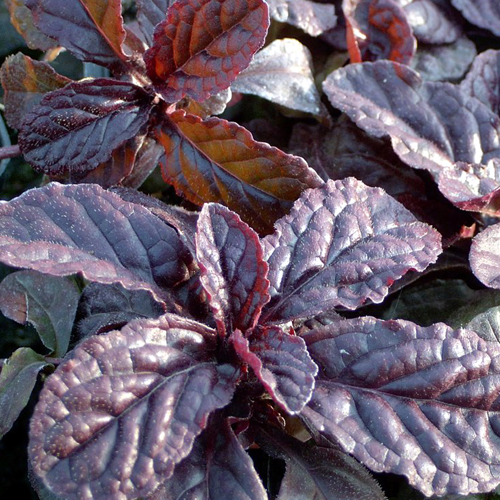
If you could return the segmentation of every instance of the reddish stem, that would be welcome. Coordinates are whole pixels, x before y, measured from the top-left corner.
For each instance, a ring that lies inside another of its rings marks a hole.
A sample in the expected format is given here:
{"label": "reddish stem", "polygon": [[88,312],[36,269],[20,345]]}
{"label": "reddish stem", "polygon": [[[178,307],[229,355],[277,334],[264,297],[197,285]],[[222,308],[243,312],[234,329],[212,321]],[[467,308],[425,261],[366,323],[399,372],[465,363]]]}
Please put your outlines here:
{"label": "reddish stem", "polygon": [[18,145],[14,145],[10,146],[0,147],[0,160],[21,156],[21,154],[22,154]]}

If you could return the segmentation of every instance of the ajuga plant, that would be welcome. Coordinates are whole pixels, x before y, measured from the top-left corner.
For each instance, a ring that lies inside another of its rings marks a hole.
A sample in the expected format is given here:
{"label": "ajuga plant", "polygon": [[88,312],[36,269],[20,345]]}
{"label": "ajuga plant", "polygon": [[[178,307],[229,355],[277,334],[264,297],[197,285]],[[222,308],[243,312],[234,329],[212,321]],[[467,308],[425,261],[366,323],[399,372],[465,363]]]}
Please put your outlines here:
{"label": "ajuga plant", "polygon": [[[7,58],[1,72],[7,121],[19,131],[19,145],[0,149],[0,158],[20,154],[46,177],[44,184],[0,205],[0,262],[14,268],[0,284],[0,310],[10,319],[35,326],[43,348],[20,347],[4,360],[0,374],[0,437],[9,432],[33,392],[28,451],[31,482],[41,499],[305,499],[347,500],[470,495],[492,492],[500,486],[500,295],[483,287],[500,288],[500,168],[500,57],[493,49],[475,57],[476,47],[499,46],[500,13],[494,0],[345,0],[334,5],[303,0],[170,0],[136,0],[134,9],[138,23],[124,24],[120,0],[7,0],[12,19],[31,47],[45,51],[44,62],[19,54]],[[255,94],[295,111],[288,153],[256,140],[244,126],[216,117],[230,101],[232,91]],[[110,77],[72,81],[56,73],[47,62],[63,48],[82,60],[106,67]],[[140,193],[137,189],[159,162],[165,181],[201,211],[188,211]],[[412,298],[429,312],[424,326],[397,317]],[[295,28],[274,24],[272,32],[295,33],[313,52],[296,39],[266,40],[270,16]],[[442,303],[465,306],[445,317],[450,326],[436,321]],[[313,80],[312,59],[322,67],[323,103]],[[465,291],[460,279],[433,279],[458,268],[471,286]],[[413,488],[396,494],[390,484],[402,485],[401,475]],[[259,459],[278,466],[270,475]],[[368,468],[385,481],[383,491]]]}

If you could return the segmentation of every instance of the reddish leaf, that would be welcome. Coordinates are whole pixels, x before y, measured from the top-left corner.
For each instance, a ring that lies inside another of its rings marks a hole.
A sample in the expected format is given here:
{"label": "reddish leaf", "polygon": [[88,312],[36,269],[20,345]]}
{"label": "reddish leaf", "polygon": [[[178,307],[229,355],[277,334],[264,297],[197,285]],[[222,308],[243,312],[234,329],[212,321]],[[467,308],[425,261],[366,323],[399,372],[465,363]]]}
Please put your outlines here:
{"label": "reddish leaf", "polygon": [[490,491],[500,484],[500,471],[498,457],[500,452],[499,403],[500,345],[496,342],[485,342],[472,331],[452,329],[441,323],[425,328],[406,321],[383,321],[368,317],[347,320],[307,333],[303,336],[311,356],[320,368],[313,397],[301,414],[313,431],[335,442],[371,469],[405,475],[411,484],[428,496],[452,494],[464,495]]}
{"label": "reddish leaf", "polygon": [[201,205],[206,202],[220,202],[240,215],[242,219],[258,231],[270,233],[276,219],[288,212],[294,200],[307,188],[320,186],[322,182],[315,172],[310,169],[303,159],[285,153],[265,143],[256,143],[248,131],[234,123],[215,118],[203,121],[198,117],[185,114],[181,109],[165,117],[162,127],[156,129],[157,140],[165,147],[166,158],[162,170],[165,180],[174,185],[176,191],[192,202]]}
{"label": "reddish leaf", "polygon": [[23,37],[30,48],[35,50],[37,49],[43,51],[48,50],[56,46],[56,42],[39,31],[35,26],[32,14],[25,4],[25,0],[4,0],[10,13],[11,23]]}
{"label": "reddish leaf", "polygon": [[470,250],[470,262],[472,270],[478,279],[487,286],[493,288],[500,289],[500,256],[499,252],[500,246],[500,224],[494,224],[483,231],[474,238]]}
{"label": "reddish leaf", "polygon": [[158,297],[168,298],[159,287],[170,287],[189,278],[192,257],[180,239],[176,231],[140,205],[126,202],[114,193],[108,192],[96,185],[63,185],[52,183],[42,188],[28,191],[11,202],[0,204],[0,261],[12,266],[28,268],[59,276],[81,273],[85,278],[102,283],[118,283],[128,289],[143,289],[152,291]]}
{"label": "reddish leaf", "polygon": [[301,411],[310,399],[313,392],[317,367],[308,354],[304,341],[300,337],[284,333],[280,327],[268,327],[266,328],[259,328],[252,333],[250,339],[245,338],[241,331],[236,330],[230,338],[237,353],[244,362],[251,366],[256,376],[264,386],[270,395],[287,413],[295,414]]}
{"label": "reddish leaf", "polygon": [[63,88],[47,94],[35,108],[24,118],[19,138],[19,145],[27,161],[40,171],[52,175],[71,170],[79,173],[91,170],[110,157],[113,151],[129,139],[136,136],[148,119],[151,110],[153,97],[136,85],[103,78],[72,83]]}
{"label": "reddish leaf", "polygon": [[295,204],[291,212],[276,223],[276,232],[262,239],[265,257],[269,265],[269,275],[271,300],[265,308],[261,322],[282,323],[293,319],[313,317],[317,314],[339,306],[354,310],[368,300],[378,303],[387,295],[390,285],[411,270],[421,271],[436,260],[441,251],[441,237],[436,231],[426,224],[417,221],[410,212],[379,188],[370,188],[354,178],[349,178],[342,181],[329,181],[323,188],[306,191]]}
{"label": "reddish leaf", "polygon": [[263,45],[269,23],[267,4],[262,0],[201,0],[197,3],[193,0],[177,0],[170,8],[166,19],[159,24],[155,30],[153,46],[146,52],[145,57],[149,75],[158,90],[167,101],[174,102],[187,95],[198,101],[203,101],[212,94],[229,87],[240,71],[247,67],[254,53]]}
{"label": "reddish leaf", "polygon": [[230,495],[231,500],[264,500],[268,498],[265,490],[259,477],[254,468],[252,460],[245,451],[235,435],[227,419],[222,419],[216,412],[211,418],[208,426],[196,440],[190,455],[177,466],[172,477],[167,481],[151,496],[149,500],[222,500]]}
{"label": "reddish leaf", "polygon": [[121,48],[125,38],[125,33],[121,11],[121,0],[60,0],[25,0],[25,4],[32,12],[36,27],[46,35],[54,39],[77,57],[84,61],[93,62],[119,70],[128,59]]}
{"label": "reddish leaf", "polygon": [[153,36],[156,25],[165,20],[168,8],[173,4],[175,0],[136,0],[137,10],[137,19],[141,28],[141,30],[149,46],[151,46],[153,42]]}
{"label": "reddish leaf", "polygon": [[325,113],[318,91],[316,87],[312,70],[312,57],[308,49],[297,40],[288,38],[281,40],[276,40],[257,53],[247,69],[241,73],[231,87],[233,91],[242,93],[253,94],[292,109],[318,115]]}
{"label": "reddish leaf", "polygon": [[203,325],[174,315],[166,315],[154,320],[136,320],[122,330],[89,338],[75,349],[71,358],[61,364],[45,384],[31,422],[29,454],[34,471],[57,494],[68,500],[87,498],[106,500],[110,498],[130,499],[147,496],[173,474],[175,466],[190,453],[195,439],[206,426],[210,413],[227,405],[231,400],[236,382],[236,371],[231,365],[218,365],[212,356],[214,331]]}
{"label": "reddish leaf", "polygon": [[416,41],[407,20],[405,13],[395,0],[344,0],[343,9],[347,24],[347,41],[351,62],[355,63],[380,59],[387,59],[406,64],[412,59],[416,49]]}
{"label": "reddish leaf", "polygon": [[219,204],[205,204],[198,218],[198,227],[196,237],[197,259],[201,272],[201,281],[209,297],[209,301],[220,335],[228,335],[235,329],[246,331],[255,328],[263,306],[269,301],[268,289],[269,283],[266,277],[268,270],[267,264],[263,259],[263,252],[258,235],[234,213]]}
{"label": "reddish leaf", "polygon": [[500,5],[497,0],[451,0],[452,5],[459,10],[469,22],[476,25],[489,30],[499,37],[500,35]]}
{"label": "reddish leaf", "polygon": [[311,36],[319,36],[324,32],[335,27],[337,22],[334,5],[327,5],[307,0],[267,0],[269,7],[271,17],[279,22],[291,24],[301,29]]}
{"label": "reddish leaf", "polygon": [[21,53],[7,58],[1,68],[1,80],[3,88],[5,92],[4,100],[5,110],[5,116],[9,125],[14,128],[20,128],[22,119],[39,102],[46,93],[63,87],[72,81],[71,80],[55,72],[51,66],[44,62],[34,60]]}
{"label": "reddish leaf", "polygon": [[188,114],[194,114],[204,119],[214,115],[221,115],[225,110],[227,105],[231,100],[233,96],[232,93],[231,88],[228,88],[210,96],[209,98],[201,102],[199,102],[187,97],[178,102],[176,106],[178,109],[182,109]]}

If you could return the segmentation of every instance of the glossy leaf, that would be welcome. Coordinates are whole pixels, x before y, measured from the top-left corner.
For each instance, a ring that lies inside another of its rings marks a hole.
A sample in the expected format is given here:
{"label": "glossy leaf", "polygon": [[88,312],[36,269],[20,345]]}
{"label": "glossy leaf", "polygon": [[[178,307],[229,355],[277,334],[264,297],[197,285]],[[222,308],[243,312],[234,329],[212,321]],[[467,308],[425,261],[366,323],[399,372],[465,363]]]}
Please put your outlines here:
{"label": "glossy leaf", "polygon": [[227,104],[232,100],[232,92],[230,88],[228,88],[210,96],[210,97],[203,101],[199,102],[187,97],[177,103],[177,109],[183,109],[188,114],[194,114],[204,119],[214,115],[220,115],[225,111]]}
{"label": "glossy leaf", "polygon": [[211,418],[208,427],[196,440],[189,456],[177,466],[172,477],[167,481],[151,496],[151,500],[220,500],[230,495],[232,500],[267,500],[267,495],[259,477],[255,471],[252,460],[240,444],[227,420],[223,420],[216,412]]}
{"label": "glossy leaf", "polygon": [[492,111],[498,115],[500,111],[500,51],[492,50],[488,50],[478,55],[473,62],[472,66],[465,79],[461,82],[460,87],[465,93],[478,99],[482,102]]}
{"label": "glossy leaf", "polygon": [[461,37],[452,44],[432,45],[419,45],[418,49],[412,61],[411,67],[416,70],[424,80],[437,81],[457,81],[463,77],[477,54],[475,45],[472,41],[465,37]]}
{"label": "glossy leaf", "polygon": [[474,238],[472,243],[469,257],[472,270],[475,275],[482,283],[491,288],[500,289],[500,256],[499,252],[500,244],[500,224],[495,224],[488,227]]}
{"label": "glossy leaf", "polygon": [[465,494],[491,491],[499,484],[498,465],[498,414],[498,364],[500,344],[481,340],[473,331],[452,329],[441,323],[426,328],[404,321],[383,321],[368,317],[348,320],[307,333],[303,336],[312,357],[321,367],[313,397],[302,413],[308,424],[323,436],[340,444],[344,450],[372,469],[405,475],[413,486],[427,495]]}
{"label": "glossy leaf", "polygon": [[173,4],[175,0],[136,0],[137,12],[137,17],[142,33],[143,33],[147,43],[151,46],[153,41],[153,36],[156,25],[165,20],[168,8]]}
{"label": "glossy leaf", "polygon": [[220,335],[229,335],[233,329],[249,330],[255,327],[263,307],[269,300],[269,283],[267,279],[268,265],[263,259],[263,252],[258,235],[233,212],[218,204],[205,204],[198,219],[198,227],[196,236],[197,258],[201,273],[201,282],[209,297],[209,301]]}
{"label": "glossy leaf", "polygon": [[452,5],[459,10],[468,21],[473,24],[489,30],[499,37],[500,35],[500,4],[495,0],[451,0]]}
{"label": "glossy leaf", "polygon": [[247,69],[242,72],[231,86],[232,90],[240,93],[257,95],[270,101],[292,109],[318,115],[323,112],[320,96],[316,88],[312,71],[312,57],[308,49],[298,41],[294,39],[287,38],[282,40],[276,40],[257,53]]}
{"label": "glossy leaf", "polygon": [[435,2],[432,0],[395,0],[403,9],[408,22],[412,29],[413,33],[419,42],[430,44],[448,44],[456,41],[462,33],[461,25],[454,10],[445,2]]}
{"label": "glossy leaf", "polygon": [[223,204],[240,215],[242,219],[258,231],[270,232],[276,219],[288,212],[294,200],[307,188],[320,186],[322,182],[315,172],[310,169],[303,159],[285,153],[265,143],[256,142],[248,131],[235,123],[215,118],[203,121],[198,117],[185,114],[181,109],[166,117],[162,127],[156,130],[157,141],[165,148],[166,159],[162,171],[165,180],[173,185],[177,192],[199,206],[207,202],[217,202]]}
{"label": "glossy leaf", "polygon": [[191,0],[176,0],[168,11],[167,18],[159,24],[155,30],[153,46],[144,54],[149,75],[156,88],[168,102],[175,102],[186,96],[202,102],[212,94],[229,87],[231,83],[242,70],[247,67],[254,53],[263,45],[269,23],[267,4],[262,0],[202,0],[198,2]]}
{"label": "glossy leaf", "polygon": [[165,305],[156,301],[149,291],[143,290],[128,290],[118,285],[105,285],[98,283],[90,283],[83,291],[78,310],[78,330],[79,338],[121,328],[134,319],[141,318],[156,318],[165,313]]}
{"label": "glossy leaf", "polygon": [[32,349],[23,347],[16,350],[10,358],[4,361],[0,375],[0,438],[2,438],[10,429],[29,400],[40,370],[48,364],[42,356],[34,352]]}
{"label": "glossy leaf", "polygon": [[28,45],[31,49],[48,50],[56,46],[56,42],[52,39],[48,37],[35,27],[32,14],[25,4],[26,0],[5,0],[5,3],[10,13],[11,23],[23,37]]}
{"label": "glossy leaf", "polygon": [[264,255],[269,265],[270,294],[271,300],[264,310],[262,322],[280,323],[299,318],[310,318],[329,309],[340,306],[353,310],[368,300],[378,303],[386,296],[390,285],[411,270],[421,271],[436,260],[441,251],[440,235],[428,225],[417,221],[410,212],[379,188],[371,188],[351,177],[341,181],[330,181],[322,188],[308,191],[295,203],[291,212],[276,223],[276,233],[263,238]]}
{"label": "glossy leaf", "polygon": [[107,284],[118,283],[128,289],[146,289],[167,300],[167,295],[158,287],[170,287],[189,278],[189,265],[192,257],[173,228],[165,224],[146,209],[136,204],[125,202],[115,194],[105,191],[96,185],[63,185],[52,183],[42,188],[28,191],[11,202],[0,204],[0,261],[12,266],[28,268],[59,276],[80,273],[89,280]]}
{"label": "glossy leaf", "polygon": [[413,167],[427,170],[432,173],[444,195],[454,203],[467,210],[478,210],[492,203],[491,194],[500,184],[499,162],[495,159],[500,155],[500,118],[475,99],[468,96],[457,87],[447,83],[435,82],[422,82],[415,72],[404,66],[386,61],[380,61],[373,63],[365,63],[340,69],[330,74],[324,84],[324,89],[332,104],[345,112],[361,128],[375,137],[389,137],[394,150],[403,161]]}
{"label": "glossy leaf", "polygon": [[40,31],[55,40],[81,60],[92,62],[119,70],[126,63],[128,58],[123,51],[122,45],[125,39],[125,33],[121,11],[121,0],[108,0],[104,2],[100,0],[25,0],[25,5],[31,10],[35,24]]}
{"label": "glossy leaf", "polygon": [[94,169],[102,162],[108,160],[114,150],[128,140],[136,136],[147,121],[152,107],[152,97],[141,88],[132,84],[109,79],[93,79],[69,84],[65,88],[48,93],[23,121],[19,139],[19,145],[27,161],[40,171],[49,174],[56,174],[70,170],[80,173]]}
{"label": "glossy leaf", "polygon": [[194,440],[206,426],[210,413],[228,404],[234,391],[236,370],[230,365],[217,365],[212,356],[214,332],[203,325],[174,315],[166,315],[156,320],[137,320],[122,330],[88,338],[75,349],[71,358],[61,364],[53,375],[46,381],[33,417],[30,432],[29,456],[34,470],[55,493],[69,500],[86,496],[98,500],[112,497],[131,498],[145,497],[172,475],[175,466],[190,453]]}
{"label": "glossy leaf", "polygon": [[277,21],[283,23],[288,23],[301,29],[310,35],[315,37],[321,35],[322,33],[335,27],[337,22],[337,18],[334,5],[329,5],[315,2],[308,0],[267,0],[271,17]]}
{"label": "glossy leaf", "polygon": [[6,58],[1,68],[1,76],[2,86],[5,93],[4,97],[5,115],[8,123],[11,127],[19,129],[23,118],[42,98],[46,93],[63,87],[67,84],[71,82],[71,80],[59,74],[48,64],[44,62],[34,60],[21,53]]}
{"label": "glossy leaf", "polygon": [[5,316],[21,324],[29,323],[35,326],[44,345],[57,357],[65,356],[68,347],[76,311],[81,292],[73,279],[56,277],[29,270],[12,273],[0,283],[0,309]]}
{"label": "glossy leaf", "polygon": [[230,338],[237,353],[241,359],[251,367],[257,377],[264,386],[272,398],[289,414],[295,414],[301,411],[310,399],[313,392],[317,367],[310,357],[303,341],[300,337],[284,333],[282,329],[278,327],[259,328],[252,333],[250,339],[245,338],[241,331],[236,330]]}
{"label": "glossy leaf", "polygon": [[353,499],[362,500],[385,500],[386,498],[378,484],[362,465],[347,454],[336,448],[316,445],[312,440],[304,443],[274,428],[259,428],[257,439],[258,444],[272,456],[286,460],[286,472],[281,484],[277,500],[339,500]]}
{"label": "glossy leaf", "polygon": [[397,0],[343,0],[343,11],[346,18],[347,28],[347,41],[350,58],[352,63],[382,59],[387,59],[405,64],[409,63],[416,51],[416,41],[403,9],[399,6]]}

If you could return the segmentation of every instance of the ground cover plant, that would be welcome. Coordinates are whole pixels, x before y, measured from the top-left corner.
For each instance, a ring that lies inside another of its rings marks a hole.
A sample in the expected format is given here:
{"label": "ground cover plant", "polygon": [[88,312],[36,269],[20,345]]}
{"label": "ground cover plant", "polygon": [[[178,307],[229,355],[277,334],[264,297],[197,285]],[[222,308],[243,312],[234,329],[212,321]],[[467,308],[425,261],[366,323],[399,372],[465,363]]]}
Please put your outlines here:
{"label": "ground cover plant", "polygon": [[[34,499],[276,499],[496,498],[500,482],[500,208],[500,55],[500,12],[493,0],[349,0],[317,3],[306,0],[136,0],[7,0],[12,22],[31,49],[7,57],[1,68],[5,115],[13,141],[0,149],[5,179],[22,160],[42,175],[37,186],[0,203],[0,311],[11,320],[0,377],[0,436],[5,440],[29,431],[26,462]],[[98,76],[66,77],[53,69],[64,50]],[[27,325],[33,339],[19,346],[12,322]]]}

